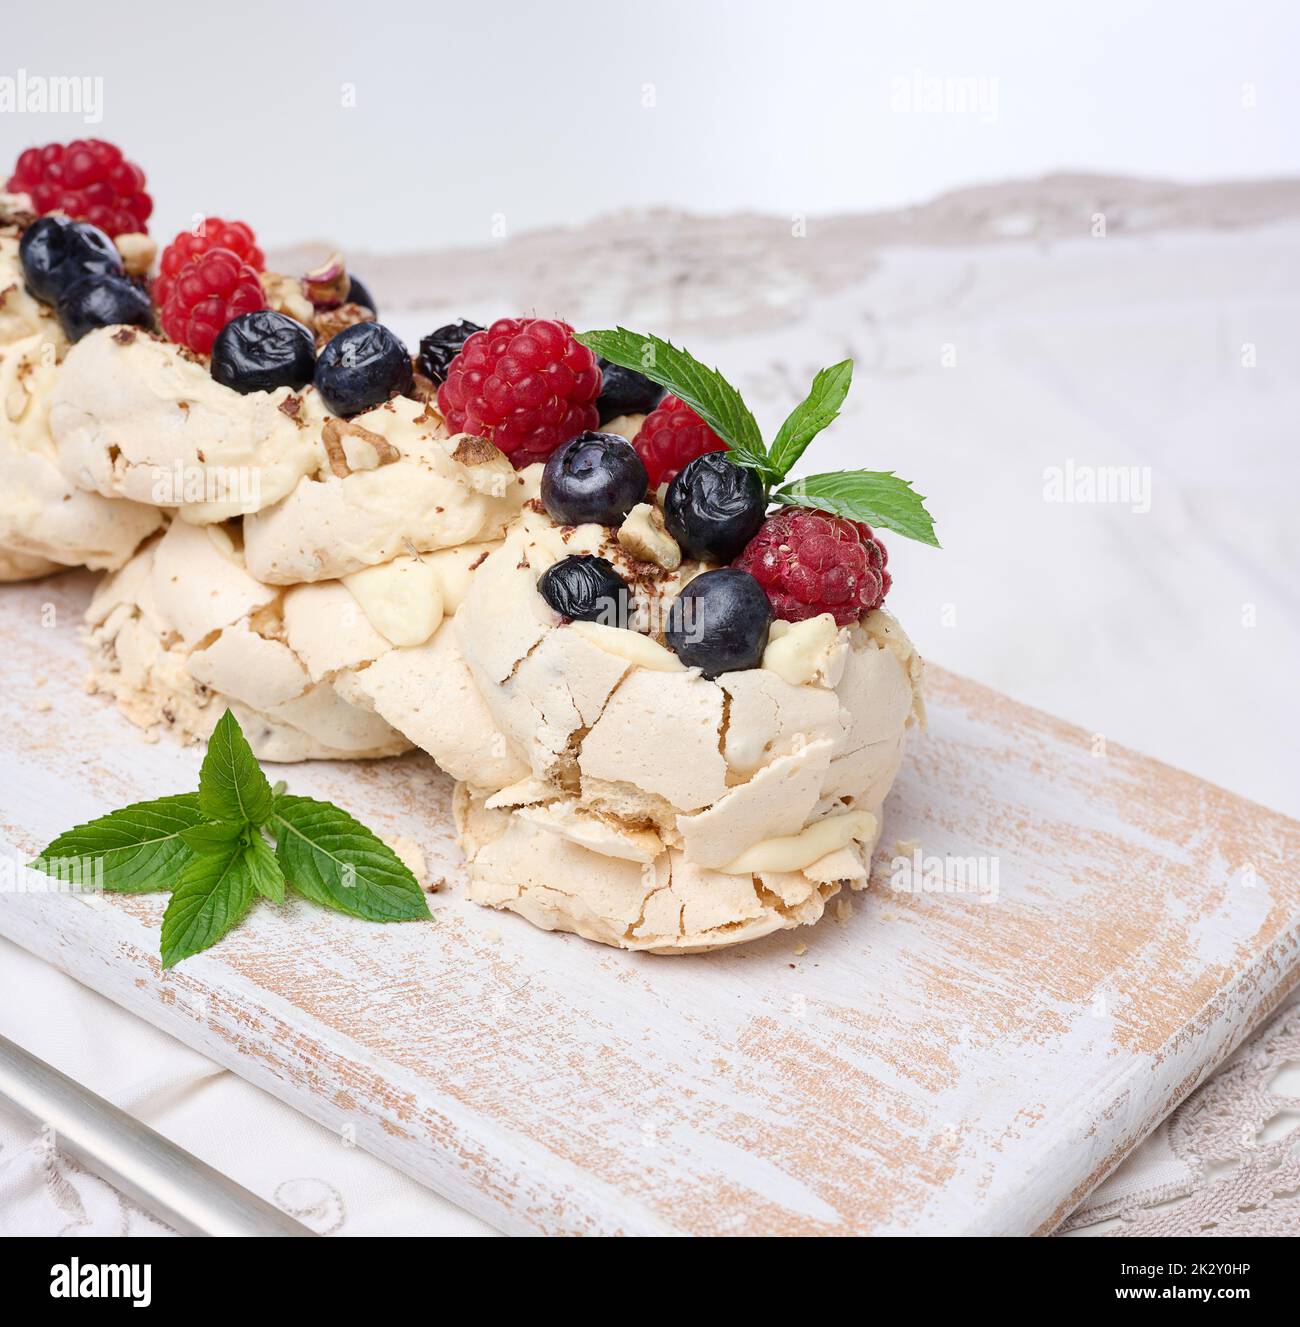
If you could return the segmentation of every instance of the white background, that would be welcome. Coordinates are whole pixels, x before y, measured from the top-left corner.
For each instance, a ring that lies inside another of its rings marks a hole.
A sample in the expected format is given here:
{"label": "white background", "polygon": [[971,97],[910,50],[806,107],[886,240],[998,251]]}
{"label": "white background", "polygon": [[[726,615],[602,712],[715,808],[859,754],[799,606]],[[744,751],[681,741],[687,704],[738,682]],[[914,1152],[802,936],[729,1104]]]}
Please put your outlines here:
{"label": "white background", "polygon": [[[30,144],[92,133],[115,139],[146,169],[159,201],[157,233],[175,232],[199,212],[247,219],[269,245],[327,236],[352,249],[395,251],[488,242],[495,217],[511,232],[580,222],[614,209],[664,204],[714,212],[750,209],[805,215],[900,206],[958,185],[1059,170],[1100,170],[1190,181],[1293,173],[1300,164],[1300,6],[1292,0],[1122,0],[855,3],[820,0],[494,0],[226,4],[193,6],[155,0],[118,4],[6,5],[0,74],[97,75],[104,79],[104,123],[88,129],[72,117],[0,115],[0,163]],[[917,77],[984,79],[995,115],[900,113],[898,94]],[[1254,108],[1243,107],[1243,86],[1253,87]]]}

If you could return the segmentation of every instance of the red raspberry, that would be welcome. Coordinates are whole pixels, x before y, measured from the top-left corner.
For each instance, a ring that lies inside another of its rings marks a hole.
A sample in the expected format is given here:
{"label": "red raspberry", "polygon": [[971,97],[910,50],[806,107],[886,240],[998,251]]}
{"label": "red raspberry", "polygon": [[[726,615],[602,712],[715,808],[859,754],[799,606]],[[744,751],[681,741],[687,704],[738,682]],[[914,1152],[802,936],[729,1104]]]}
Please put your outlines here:
{"label": "red raspberry", "polygon": [[104,140],[90,139],[30,148],[21,154],[6,187],[9,191],[28,194],[38,214],[61,211],[75,219],[89,221],[113,237],[128,232],[145,232],[154,204],[145,189],[145,175],[137,165],[124,159],[120,149]]}
{"label": "red raspberry", "polygon": [[186,264],[176,279],[161,313],[162,328],[172,340],[203,354],[210,353],[215,338],[226,324],[239,315],[266,307],[263,290],[256,271],[231,251],[218,248],[211,250]]}
{"label": "red raspberry", "polygon": [[451,361],[438,392],[438,407],[453,432],[469,432],[488,437],[519,468],[545,459],[561,444],[598,425],[599,415],[595,402],[601,391],[602,376],[593,353],[574,339],[572,326],[559,320],[502,319],[468,337],[459,353]]}
{"label": "red raspberry", "polygon": [[195,229],[182,232],[163,250],[158,277],[154,280],[153,295],[159,307],[164,306],[169,298],[176,278],[188,262],[216,248],[227,249],[260,274],[264,269],[265,261],[251,228],[243,222],[228,222],[216,217],[205,217]]}
{"label": "red raspberry", "polygon": [[672,480],[688,462],[705,453],[726,450],[727,445],[696,413],[690,406],[669,393],[646,418],[633,443],[646,468],[651,489]]}
{"label": "red raspberry", "polygon": [[830,611],[839,626],[846,626],[882,603],[891,586],[886,550],[868,525],[813,510],[789,506],[769,516],[732,565],[749,571],[765,589],[777,619],[798,622]]}

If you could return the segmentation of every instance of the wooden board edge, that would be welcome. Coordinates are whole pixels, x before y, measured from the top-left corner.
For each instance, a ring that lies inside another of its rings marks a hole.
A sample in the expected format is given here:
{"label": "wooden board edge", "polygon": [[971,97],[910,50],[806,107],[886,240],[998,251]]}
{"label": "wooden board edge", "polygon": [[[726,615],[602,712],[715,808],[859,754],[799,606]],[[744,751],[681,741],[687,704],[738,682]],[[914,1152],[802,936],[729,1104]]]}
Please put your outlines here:
{"label": "wooden board edge", "polygon": [[[330,1045],[338,1036],[298,1009],[275,1009],[275,998],[223,966],[221,991],[203,979],[203,967],[221,960],[200,957],[163,977],[155,952],[156,932],[100,900],[68,895],[34,893],[18,897],[41,900],[39,908],[0,902],[0,934],[88,987],[240,1076],[340,1137],[340,1146],[357,1146],[507,1234],[679,1235],[655,1213],[536,1145],[476,1118],[457,1118],[466,1108],[449,1098],[430,1101],[430,1089],[392,1065],[380,1071],[356,1044]],[[65,938],[63,925],[50,923],[49,903],[87,908],[93,919],[77,918],[77,943]]]}

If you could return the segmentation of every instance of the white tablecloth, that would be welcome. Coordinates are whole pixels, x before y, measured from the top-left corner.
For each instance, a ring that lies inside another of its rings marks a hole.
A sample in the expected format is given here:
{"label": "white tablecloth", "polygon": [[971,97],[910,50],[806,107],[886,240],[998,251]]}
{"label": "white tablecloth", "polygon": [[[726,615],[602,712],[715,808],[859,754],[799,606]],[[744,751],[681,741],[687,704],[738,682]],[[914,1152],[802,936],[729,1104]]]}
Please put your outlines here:
{"label": "white tablecloth", "polygon": [[[7,941],[0,938],[0,1031],[24,1047],[323,1234],[492,1234],[488,1226],[207,1059]],[[52,1149],[45,1138],[0,1109],[0,1235],[169,1233],[104,1183]]]}

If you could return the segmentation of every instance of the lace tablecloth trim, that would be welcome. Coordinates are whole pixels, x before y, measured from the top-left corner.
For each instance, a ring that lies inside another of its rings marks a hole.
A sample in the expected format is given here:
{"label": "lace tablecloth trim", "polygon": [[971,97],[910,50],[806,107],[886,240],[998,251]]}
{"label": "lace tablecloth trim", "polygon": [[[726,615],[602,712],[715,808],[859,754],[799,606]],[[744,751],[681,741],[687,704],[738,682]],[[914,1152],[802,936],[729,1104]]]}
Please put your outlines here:
{"label": "lace tablecloth trim", "polygon": [[[1300,996],[1293,996],[1263,1029],[1235,1053],[1222,1069],[1185,1101],[1162,1126],[1170,1149],[1189,1174],[1187,1181],[1158,1184],[1106,1201],[1084,1203],[1061,1227],[1064,1232],[1119,1218],[1107,1235],[1283,1236],[1300,1234]],[[1295,1091],[1282,1081],[1290,1078]]]}

